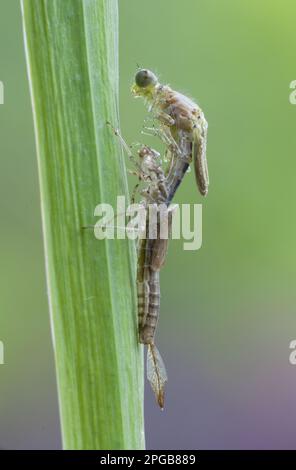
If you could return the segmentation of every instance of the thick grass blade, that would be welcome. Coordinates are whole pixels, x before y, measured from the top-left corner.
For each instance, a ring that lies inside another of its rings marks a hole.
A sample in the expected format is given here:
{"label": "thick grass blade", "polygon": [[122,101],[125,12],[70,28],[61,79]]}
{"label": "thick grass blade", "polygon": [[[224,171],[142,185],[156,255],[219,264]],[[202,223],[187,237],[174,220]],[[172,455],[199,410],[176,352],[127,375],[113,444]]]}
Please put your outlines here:
{"label": "thick grass blade", "polygon": [[94,207],[101,202],[115,204],[117,195],[127,195],[125,168],[118,143],[106,125],[106,119],[117,125],[118,93],[118,21],[117,0],[22,0],[22,7],[26,52],[33,109],[38,159],[48,290],[57,375],[63,445],[67,449],[136,449],[144,447],[143,416],[143,370],[142,349],[137,342],[137,326],[135,306],[135,253],[127,240],[97,241],[91,230],[81,230],[84,225],[94,224]]}

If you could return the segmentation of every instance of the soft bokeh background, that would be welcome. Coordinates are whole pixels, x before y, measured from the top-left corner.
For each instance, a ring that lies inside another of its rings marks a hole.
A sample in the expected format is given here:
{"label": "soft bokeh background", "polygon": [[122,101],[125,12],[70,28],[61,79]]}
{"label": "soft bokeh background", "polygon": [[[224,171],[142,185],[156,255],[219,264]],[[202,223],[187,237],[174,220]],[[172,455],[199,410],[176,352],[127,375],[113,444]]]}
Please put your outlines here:
{"label": "soft bokeh background", "polygon": [[[296,78],[295,55],[295,0],[253,0],[148,0],[120,0],[121,113],[123,134],[129,142],[138,141],[143,120],[146,115],[142,102],[131,99],[129,89],[137,63],[158,72],[162,80],[197,99],[204,110],[209,123],[208,157],[211,182],[209,196],[203,201],[203,246],[199,252],[184,252],[180,242],[171,242],[167,263],[162,274],[162,306],[158,340],[169,374],[166,408],[160,413],[148,388],[146,396],[146,425],[147,447],[155,449],[195,449],[296,448],[295,435],[296,409],[296,368],[289,364],[289,342],[296,337],[295,292],[296,268],[295,180],[296,168],[296,107],[289,103],[289,83]],[[36,163],[32,121],[25,67],[19,4],[18,0],[0,0],[0,78],[5,84],[5,104],[0,106],[1,206],[0,248],[1,252],[0,338],[5,344],[5,365],[0,365],[0,449],[60,448],[57,402],[45,283]],[[176,198],[177,202],[200,202],[192,172],[186,178]]]}

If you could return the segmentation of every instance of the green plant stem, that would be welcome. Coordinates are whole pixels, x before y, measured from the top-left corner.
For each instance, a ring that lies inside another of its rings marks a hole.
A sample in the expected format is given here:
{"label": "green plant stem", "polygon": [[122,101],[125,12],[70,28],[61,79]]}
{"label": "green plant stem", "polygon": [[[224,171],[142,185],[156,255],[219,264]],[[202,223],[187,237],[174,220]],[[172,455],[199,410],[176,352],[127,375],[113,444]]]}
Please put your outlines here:
{"label": "green plant stem", "polygon": [[137,326],[135,306],[135,252],[127,240],[96,240],[92,230],[82,230],[83,226],[95,223],[94,210],[97,204],[103,202],[115,205],[117,195],[127,195],[126,175],[122,154],[115,137],[106,125],[106,120],[118,124],[118,21],[117,0],[22,0],[23,23],[37,147],[48,291],[57,376],[63,443],[64,449],[138,449],[144,447],[143,415],[143,366],[142,349],[137,342]]}

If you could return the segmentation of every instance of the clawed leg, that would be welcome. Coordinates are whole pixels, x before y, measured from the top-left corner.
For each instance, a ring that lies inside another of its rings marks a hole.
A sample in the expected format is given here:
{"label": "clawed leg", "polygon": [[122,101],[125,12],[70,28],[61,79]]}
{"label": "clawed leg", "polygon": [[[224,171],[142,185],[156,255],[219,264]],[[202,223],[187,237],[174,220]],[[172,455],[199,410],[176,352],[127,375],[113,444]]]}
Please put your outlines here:
{"label": "clawed leg", "polygon": [[113,125],[108,121],[105,123],[110,126],[116,136],[118,137],[121,144],[127,155],[130,160],[138,170],[141,170],[139,164],[131,151],[131,149],[130,148],[121,135],[118,129],[115,129]]}
{"label": "clawed leg", "polygon": [[181,156],[181,151],[178,145],[173,137],[168,127],[163,126],[161,127],[144,127],[142,134],[151,136],[155,136],[159,137],[162,142],[166,145],[171,152],[171,153],[175,153]]}
{"label": "clawed leg", "polygon": [[175,120],[168,114],[162,111],[159,112],[155,114],[155,118],[166,126],[170,127],[174,125],[175,124]]}

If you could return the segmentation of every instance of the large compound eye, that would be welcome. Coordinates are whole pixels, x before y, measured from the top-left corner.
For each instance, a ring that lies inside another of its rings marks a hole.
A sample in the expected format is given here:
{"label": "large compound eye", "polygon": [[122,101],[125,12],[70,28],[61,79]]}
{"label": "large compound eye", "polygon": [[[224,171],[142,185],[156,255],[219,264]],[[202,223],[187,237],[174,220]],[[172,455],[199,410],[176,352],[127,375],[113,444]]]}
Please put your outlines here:
{"label": "large compound eye", "polygon": [[141,88],[145,88],[150,85],[156,84],[157,82],[157,78],[154,73],[146,69],[142,69],[138,71],[135,77],[135,81],[137,86]]}

